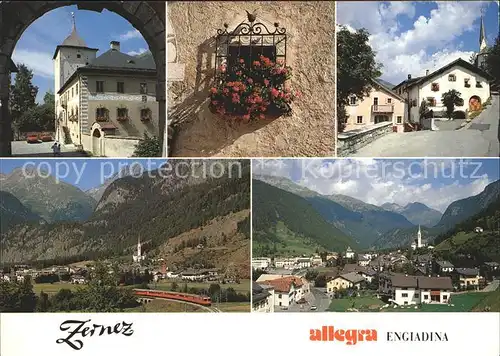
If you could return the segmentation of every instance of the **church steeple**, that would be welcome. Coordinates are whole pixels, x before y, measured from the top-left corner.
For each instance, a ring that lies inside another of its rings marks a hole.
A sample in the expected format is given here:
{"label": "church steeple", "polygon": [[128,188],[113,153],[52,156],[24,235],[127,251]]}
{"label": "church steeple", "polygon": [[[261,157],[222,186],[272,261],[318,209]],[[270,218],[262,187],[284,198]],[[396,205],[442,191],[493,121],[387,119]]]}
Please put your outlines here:
{"label": "church steeple", "polygon": [[479,51],[482,52],[487,48],[486,35],[483,15],[481,15],[480,31],[479,38]]}
{"label": "church steeple", "polygon": [[75,15],[73,11],[71,14],[72,18],[72,31],[70,35],[64,40],[62,44],[63,46],[82,47],[87,47],[85,41],[81,38],[77,32],[76,25]]}

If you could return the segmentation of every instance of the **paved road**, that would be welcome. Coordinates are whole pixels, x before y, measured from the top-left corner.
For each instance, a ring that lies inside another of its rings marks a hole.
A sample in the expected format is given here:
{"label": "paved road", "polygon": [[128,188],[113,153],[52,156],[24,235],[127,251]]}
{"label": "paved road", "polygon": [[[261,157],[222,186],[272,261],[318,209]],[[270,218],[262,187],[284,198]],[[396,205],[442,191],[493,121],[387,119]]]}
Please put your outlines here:
{"label": "paved road", "polygon": [[325,312],[329,308],[331,301],[328,295],[326,294],[322,291],[316,288],[312,287],[311,286],[311,291],[314,298],[315,299],[314,304],[317,308],[317,311],[321,312]]}
{"label": "paved road", "polygon": [[488,107],[476,118],[470,124],[459,130],[449,131],[422,131],[403,133],[391,133],[367,145],[351,156],[358,157],[500,157],[500,135],[499,124],[500,118],[499,95],[492,95],[492,104]]}
{"label": "paved road", "polygon": [[494,281],[485,287],[481,292],[492,292],[498,290],[500,285],[500,280],[494,280]]}
{"label": "paved road", "polygon": [[[44,142],[33,144],[28,143],[25,141],[12,141],[12,155],[18,157],[53,157],[53,153],[51,148],[54,142]],[[79,153],[73,145],[65,145],[61,144],[61,153],[60,157],[84,157],[88,156],[84,153],[80,152]]]}

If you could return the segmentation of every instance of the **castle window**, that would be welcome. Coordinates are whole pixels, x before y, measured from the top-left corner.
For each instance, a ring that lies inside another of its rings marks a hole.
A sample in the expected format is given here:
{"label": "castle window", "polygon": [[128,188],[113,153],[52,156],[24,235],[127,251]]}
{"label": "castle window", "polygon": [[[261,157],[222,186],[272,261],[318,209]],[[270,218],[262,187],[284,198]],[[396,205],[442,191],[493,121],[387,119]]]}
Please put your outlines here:
{"label": "castle window", "polygon": [[434,91],[439,91],[439,83],[432,83],[431,86],[431,90]]}
{"label": "castle window", "polygon": [[236,65],[241,59],[246,67],[250,67],[254,61],[259,61],[262,55],[274,62],[280,60],[286,62],[287,35],[285,28],[280,28],[277,22],[271,27],[258,20],[256,14],[247,14],[247,20],[242,22],[233,29],[228,31],[229,26],[226,22],[223,29],[217,30],[215,49],[215,74],[220,73],[222,65],[226,65],[226,70],[231,72]]}
{"label": "castle window", "polygon": [[140,83],[140,94],[147,94],[147,83]]}
{"label": "castle window", "polygon": [[77,58],[81,58],[81,54],[77,54]]}
{"label": "castle window", "polygon": [[119,119],[122,118],[126,118],[128,115],[128,110],[125,108],[118,108],[117,111],[117,116]]}
{"label": "castle window", "polygon": [[357,101],[357,100],[356,96],[351,96],[350,99],[350,105],[356,105]]}
{"label": "castle window", "polygon": [[397,116],[397,124],[402,124],[402,116]]}
{"label": "castle window", "polygon": [[392,98],[387,98],[387,103],[390,104],[392,103]]}
{"label": "castle window", "polygon": [[96,81],[96,92],[101,93],[105,92],[104,91],[104,81]]}
{"label": "castle window", "polygon": [[76,95],[78,95],[78,82],[76,85]]}
{"label": "castle window", "polygon": [[74,87],[72,87],[71,90],[71,98],[74,97]]}
{"label": "castle window", "polygon": [[124,93],[124,82],[117,82],[117,93]]}
{"label": "castle window", "polygon": [[482,83],[479,81],[477,81],[476,84],[476,88],[482,88]]}
{"label": "castle window", "polygon": [[451,82],[455,82],[456,80],[456,75],[454,74],[449,74],[448,76],[448,80]]}
{"label": "castle window", "polygon": [[433,107],[436,106],[436,99],[433,97],[427,97],[426,99],[429,106]]}
{"label": "castle window", "polygon": [[363,122],[363,117],[361,116],[357,116],[357,124],[362,124]]}
{"label": "castle window", "polygon": [[469,88],[470,86],[470,78],[465,78],[464,81],[464,87]]}

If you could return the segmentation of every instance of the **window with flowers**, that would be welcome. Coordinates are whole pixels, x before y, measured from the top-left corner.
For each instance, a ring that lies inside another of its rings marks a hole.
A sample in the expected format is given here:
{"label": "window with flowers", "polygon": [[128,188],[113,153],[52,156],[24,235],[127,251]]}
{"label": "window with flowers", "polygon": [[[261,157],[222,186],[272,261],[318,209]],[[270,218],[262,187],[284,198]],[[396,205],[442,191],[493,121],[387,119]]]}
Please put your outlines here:
{"label": "window with flowers", "polygon": [[224,30],[217,30],[216,45],[216,59],[215,82],[209,93],[210,99],[209,106],[212,112],[228,117],[240,118],[246,121],[256,119],[264,119],[268,115],[278,116],[292,112],[290,104],[298,97],[299,93],[292,90],[289,81],[292,75],[292,68],[286,65],[286,28],[280,28],[278,23],[274,23],[274,29],[270,30],[264,23],[256,21],[256,15],[247,12],[248,21],[240,23],[234,30],[228,31],[228,25],[224,23]]}
{"label": "window with flowers", "polygon": [[431,86],[431,90],[434,91],[439,91],[439,83],[432,83]]}

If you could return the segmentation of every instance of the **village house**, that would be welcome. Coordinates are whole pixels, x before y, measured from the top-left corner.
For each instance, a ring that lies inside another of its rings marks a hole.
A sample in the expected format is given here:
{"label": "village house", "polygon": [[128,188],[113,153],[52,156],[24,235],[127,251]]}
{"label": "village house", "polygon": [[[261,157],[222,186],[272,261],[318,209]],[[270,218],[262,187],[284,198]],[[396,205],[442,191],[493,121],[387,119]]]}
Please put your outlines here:
{"label": "village house", "polygon": [[346,250],[345,255],[344,255],[346,259],[353,259],[355,257],[355,253],[351,248],[349,245],[348,248]]}
{"label": "village house", "polygon": [[434,261],[434,272],[439,275],[448,274],[452,273],[454,270],[454,266],[451,262],[447,261],[437,260],[439,261]]}
{"label": "village house", "polygon": [[462,59],[458,59],[430,73],[427,69],[425,76],[413,78],[409,74],[407,79],[393,88],[399,95],[407,99],[410,104],[410,116],[411,122],[419,122],[419,111],[422,101],[426,102],[429,109],[434,112],[434,117],[443,116],[446,110],[441,100],[442,94],[454,89],[459,92],[463,101],[463,105],[456,106],[455,110],[465,112],[477,111],[490,96],[490,82],[493,78],[480,68]]}
{"label": "village house", "polygon": [[263,281],[257,281],[258,284],[262,286],[271,286],[274,290],[275,295],[274,300],[275,307],[276,306],[284,308],[288,308],[292,304],[296,302],[302,298],[304,294],[308,292],[308,287],[300,277],[292,276],[282,277],[284,278],[271,279]]}
{"label": "village house", "polygon": [[357,130],[364,127],[382,123],[391,123],[394,132],[404,132],[404,127],[406,112],[406,106],[405,99],[396,93],[384,83],[378,80],[372,80],[371,87],[369,95],[361,100],[357,100],[356,96],[351,96],[349,104],[346,108],[348,117],[344,131]]}
{"label": "village house", "polygon": [[[333,116],[335,109],[335,44],[331,37],[335,30],[335,7],[333,2],[293,2],[275,1],[269,2],[205,1],[177,2],[168,2],[167,69],[169,143],[170,157],[196,157],[217,156],[264,157],[331,156],[335,149],[335,130]],[[261,55],[276,63],[281,63],[291,67],[292,75],[285,85],[293,93],[299,92],[298,97],[286,107],[268,111],[265,102],[262,116],[251,120],[245,115],[232,115],[232,106],[226,103],[223,112],[212,109],[209,94],[213,86],[224,85],[222,73],[231,72],[240,59],[248,67],[259,61]],[[293,145],[289,141],[290,136],[294,141]]]}
{"label": "village house", "polygon": [[252,312],[263,312],[267,313],[270,312],[274,312],[275,301],[274,300],[275,292],[273,287],[269,285],[260,285],[254,282],[252,284]]}
{"label": "village house", "polygon": [[87,279],[84,277],[80,275],[72,275],[71,278],[71,283],[74,284],[83,284],[87,283]]}
{"label": "village house", "polygon": [[149,136],[159,136],[158,117],[158,104],[156,100],[156,67],[152,54],[148,51],[137,56],[131,56],[120,51],[120,41],[111,41],[109,50],[97,56],[98,48],[89,48],[77,31],[74,22],[72,32],[56,49],[53,57],[54,63],[54,76],[56,125],[56,136],[59,141],[79,147],[91,152],[96,156],[110,156],[127,157],[132,156],[135,146],[146,132]]}
{"label": "village house", "polygon": [[317,255],[314,255],[311,259],[311,265],[314,266],[321,266],[323,263],[321,256]]}
{"label": "village house", "polygon": [[358,256],[358,265],[364,267],[368,266],[371,260],[371,259],[366,257],[362,255],[360,256]]}
{"label": "village house", "polygon": [[479,270],[475,268],[455,268],[455,281],[457,285],[460,289],[479,289],[479,284],[481,279]]}
{"label": "village house", "polygon": [[327,282],[327,293],[333,293],[337,290],[344,289],[361,289],[362,283],[365,282],[365,278],[359,274],[355,272],[350,272],[352,273],[348,273],[340,275]]}
{"label": "village house", "polygon": [[311,259],[309,258],[299,258],[296,260],[295,267],[296,268],[301,269],[310,268],[311,266]]}
{"label": "village house", "polygon": [[252,268],[256,270],[264,270],[268,269],[271,265],[271,258],[263,257],[255,257],[257,258],[252,258]]}
{"label": "village house", "polygon": [[294,268],[296,263],[296,259],[292,258],[275,258],[274,260],[274,264],[276,268],[292,269]]}
{"label": "village house", "polygon": [[398,305],[412,305],[424,303],[448,303],[453,288],[451,277],[408,276],[410,275],[391,273],[385,273],[380,275],[379,282],[379,294],[389,298],[389,300]]}

